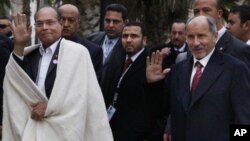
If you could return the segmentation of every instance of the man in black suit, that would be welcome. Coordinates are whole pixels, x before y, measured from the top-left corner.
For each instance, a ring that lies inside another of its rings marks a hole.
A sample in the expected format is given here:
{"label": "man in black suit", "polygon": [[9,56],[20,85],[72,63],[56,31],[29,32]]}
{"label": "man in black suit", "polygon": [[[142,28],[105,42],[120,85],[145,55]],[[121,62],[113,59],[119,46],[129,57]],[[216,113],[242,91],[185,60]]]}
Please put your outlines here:
{"label": "man in black suit", "polygon": [[14,43],[13,40],[9,39],[7,36],[3,35],[0,34],[0,36],[1,46],[5,48],[10,52],[12,52],[14,47]]}
{"label": "man in black suit", "polygon": [[229,33],[223,25],[223,12],[221,2],[221,0],[195,0],[194,4],[193,9],[194,16],[204,15],[205,16],[210,16],[214,18],[216,22],[216,26],[218,31],[218,39],[216,45],[216,49],[218,49],[225,53],[228,53],[238,58],[247,64],[250,69],[250,47],[246,44],[233,36]]}
{"label": "man in black suit", "polygon": [[170,38],[170,42],[166,44],[161,44],[154,47],[153,47],[151,52],[155,52],[156,50],[160,50],[163,55],[164,55],[163,68],[167,68],[176,63],[176,59],[178,54],[181,53],[186,52],[188,48],[187,44],[186,43],[186,23],[184,20],[176,19],[173,23],[171,29]]}
{"label": "man in black suit", "polygon": [[236,58],[221,52],[215,49],[215,46],[217,38],[217,32],[215,22],[211,17],[199,16],[190,20],[187,25],[187,41],[189,49],[193,56],[180,63],[173,66],[169,74],[170,68],[163,71],[161,66],[162,60],[162,56],[159,52],[155,53],[151,56],[151,60],[147,58],[147,79],[149,83],[153,83],[163,79],[167,73],[169,73],[165,86],[170,97],[171,128],[172,141],[228,141],[230,136],[229,133],[230,132],[229,127],[232,124],[250,124],[250,102],[249,104],[250,97],[249,93],[250,87],[250,75],[249,70],[246,64]]}
{"label": "man in black suit", "polygon": [[89,41],[86,39],[78,35],[77,32],[79,28],[80,20],[80,14],[78,8],[75,6],[70,4],[66,4],[61,6],[60,6],[58,10],[60,15],[60,20],[62,27],[62,37],[64,37],[64,38],[81,44],[87,48],[91,56],[92,61],[96,72],[98,74],[101,68],[102,64],[103,55],[102,53],[102,49],[99,45]]}
{"label": "man in black suit", "polygon": [[101,75],[101,88],[103,83],[103,81],[102,83],[103,78],[108,72],[106,71],[109,66],[112,66],[111,60],[114,61],[119,60],[119,59],[122,54],[122,46],[120,37],[125,24],[127,21],[127,8],[120,4],[111,4],[106,7],[104,15],[104,32],[97,32],[90,35],[87,39],[101,46],[103,51],[103,63]]}
{"label": "man in black suit", "polygon": [[3,133],[3,140],[34,140],[59,141],[63,140],[72,141],[70,140],[79,141],[85,140],[98,141],[101,139],[107,141],[112,140],[112,135],[108,120],[104,102],[101,92],[88,51],[80,44],[61,38],[61,27],[59,14],[56,9],[47,6],[39,9],[35,15],[35,29],[38,37],[41,43],[33,46],[27,47],[31,34],[31,27],[27,25],[26,15],[18,13],[14,15],[14,20],[12,27],[15,38],[15,44],[13,53],[6,68],[6,73],[4,83],[4,96]]}
{"label": "man in black suit", "polygon": [[230,10],[227,21],[228,21],[227,26],[228,31],[233,35],[242,41],[250,45],[250,6],[246,5],[241,5],[235,8]]}
{"label": "man in black suit", "polygon": [[3,41],[0,40],[0,107],[1,105],[0,110],[0,122],[1,120],[0,127],[0,138],[1,140],[2,132],[2,120],[3,108],[2,110],[3,102],[2,104],[3,100],[3,82],[5,74],[5,68],[7,64],[10,54],[10,53],[6,48],[1,45],[3,45]]}
{"label": "man in black suit", "polygon": [[[145,46],[146,42],[146,38],[144,28],[140,23],[134,22],[126,24],[122,33],[122,43],[124,51],[120,59],[115,63],[108,69],[109,73],[104,77],[105,83],[106,84],[103,90],[106,105],[109,107],[108,111],[110,119],[110,124],[114,137],[114,141],[144,141],[147,137],[149,131],[150,125],[150,119],[149,100],[145,92],[144,87],[146,83],[146,77],[145,73],[146,65],[146,59],[148,52]],[[112,116],[112,109],[116,109]]]}

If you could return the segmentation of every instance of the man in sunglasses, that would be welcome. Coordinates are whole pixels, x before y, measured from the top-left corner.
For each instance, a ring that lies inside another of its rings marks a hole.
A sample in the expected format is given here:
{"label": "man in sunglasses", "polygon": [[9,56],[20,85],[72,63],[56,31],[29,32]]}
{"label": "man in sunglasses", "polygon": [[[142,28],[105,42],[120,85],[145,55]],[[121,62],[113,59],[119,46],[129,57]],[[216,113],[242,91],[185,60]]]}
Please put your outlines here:
{"label": "man in sunglasses", "polygon": [[11,22],[9,17],[5,16],[1,17],[0,18],[0,33],[1,35],[5,35],[10,38],[13,39],[13,37],[9,24],[10,26],[10,22]]}

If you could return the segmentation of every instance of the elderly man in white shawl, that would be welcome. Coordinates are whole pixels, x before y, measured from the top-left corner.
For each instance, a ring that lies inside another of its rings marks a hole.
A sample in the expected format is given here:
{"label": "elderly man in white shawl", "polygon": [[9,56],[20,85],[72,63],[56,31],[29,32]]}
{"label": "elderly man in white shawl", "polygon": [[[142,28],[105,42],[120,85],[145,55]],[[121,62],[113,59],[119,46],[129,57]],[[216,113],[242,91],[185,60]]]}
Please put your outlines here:
{"label": "elderly man in white shawl", "polygon": [[83,46],[61,38],[61,26],[59,22],[59,16],[56,10],[51,7],[43,7],[35,14],[35,29],[41,44],[29,47],[25,47],[30,39],[31,31],[31,27],[27,26],[26,17],[24,14],[18,14],[14,16],[14,20],[12,27],[15,37],[15,46],[6,69],[6,74],[4,82],[4,103],[3,132],[3,141],[112,141],[113,139],[109,125],[102,95],[95,74],[88,51]]}

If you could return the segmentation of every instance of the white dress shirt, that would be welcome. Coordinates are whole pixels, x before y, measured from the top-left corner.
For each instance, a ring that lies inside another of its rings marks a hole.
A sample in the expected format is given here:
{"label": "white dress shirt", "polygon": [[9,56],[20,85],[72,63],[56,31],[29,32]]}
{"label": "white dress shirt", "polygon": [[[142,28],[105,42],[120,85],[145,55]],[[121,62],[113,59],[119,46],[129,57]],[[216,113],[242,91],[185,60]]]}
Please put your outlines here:
{"label": "white dress shirt", "polygon": [[[58,40],[50,46],[48,48],[44,49],[42,45],[39,48],[39,52],[40,50],[41,57],[39,61],[38,71],[36,79],[36,83],[39,89],[45,93],[43,94],[47,93],[45,91],[45,81],[47,74],[48,69],[52,58],[58,44],[60,40],[60,39]],[[54,60],[53,63],[56,63]]]}
{"label": "white dress shirt", "polygon": [[217,43],[218,41],[223,35],[226,31],[226,28],[224,26],[219,30],[218,29],[218,34]]}
{"label": "white dress shirt", "polygon": [[195,57],[193,58],[194,60],[192,72],[190,82],[190,90],[191,88],[192,83],[197,67],[196,65],[195,67],[195,63],[198,61],[202,64],[203,68],[202,66],[202,73],[205,68],[207,64],[211,57],[211,56],[213,53],[215,49],[215,47],[209,54],[200,60],[197,60]]}
{"label": "white dress shirt", "polygon": [[250,47],[250,39],[245,43],[248,44]]}

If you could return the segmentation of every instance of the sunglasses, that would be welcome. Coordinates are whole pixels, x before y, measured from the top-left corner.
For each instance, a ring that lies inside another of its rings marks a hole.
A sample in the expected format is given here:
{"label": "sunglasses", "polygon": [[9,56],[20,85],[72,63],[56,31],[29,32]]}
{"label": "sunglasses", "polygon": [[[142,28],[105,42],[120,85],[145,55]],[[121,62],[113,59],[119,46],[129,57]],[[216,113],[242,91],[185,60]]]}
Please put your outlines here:
{"label": "sunglasses", "polygon": [[7,27],[8,26],[4,24],[0,24],[0,28],[3,29]]}

